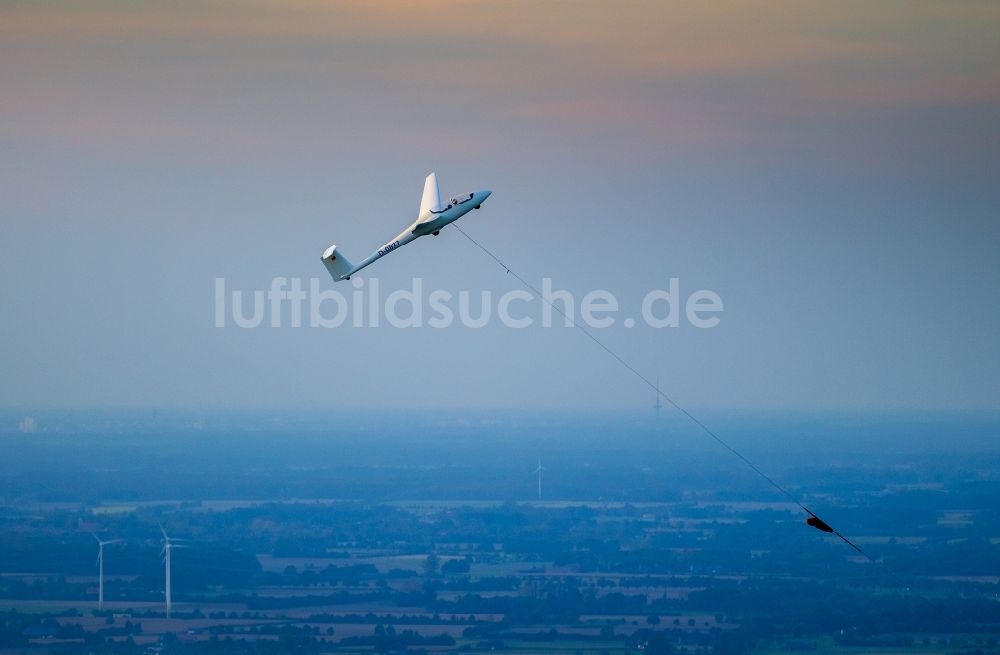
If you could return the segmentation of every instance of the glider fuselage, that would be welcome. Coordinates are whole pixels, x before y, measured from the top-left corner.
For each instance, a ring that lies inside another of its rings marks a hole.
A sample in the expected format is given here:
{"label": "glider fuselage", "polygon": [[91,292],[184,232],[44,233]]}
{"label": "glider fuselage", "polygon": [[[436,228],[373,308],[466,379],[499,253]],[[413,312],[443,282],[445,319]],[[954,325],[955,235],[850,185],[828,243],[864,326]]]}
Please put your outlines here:
{"label": "glider fuselage", "polygon": [[352,275],[384,256],[420,237],[429,234],[436,234],[443,228],[459,219],[473,209],[477,209],[491,194],[491,190],[482,190],[453,196],[446,202],[440,200],[436,177],[432,172],[425,181],[424,191],[417,217],[412,224],[398,235],[381,246],[364,260],[356,265],[350,263],[334,245],[330,247],[323,253],[322,260],[335,281],[349,279]]}
{"label": "glider fuselage", "polygon": [[423,216],[418,217],[416,221],[408,229],[418,237],[438,231],[443,227],[457,220],[474,208],[478,208],[480,204],[488,198],[491,193],[488,189],[464,194],[460,196],[453,197],[446,206],[438,211],[431,210]]}

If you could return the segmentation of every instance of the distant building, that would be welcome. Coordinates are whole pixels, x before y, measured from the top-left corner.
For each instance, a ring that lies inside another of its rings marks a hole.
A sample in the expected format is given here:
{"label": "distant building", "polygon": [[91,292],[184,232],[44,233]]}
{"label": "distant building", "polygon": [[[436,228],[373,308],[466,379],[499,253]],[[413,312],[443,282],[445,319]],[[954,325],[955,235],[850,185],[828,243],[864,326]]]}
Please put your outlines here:
{"label": "distant building", "polygon": [[32,416],[26,416],[19,422],[19,431],[22,433],[33,433],[37,431],[37,420]]}

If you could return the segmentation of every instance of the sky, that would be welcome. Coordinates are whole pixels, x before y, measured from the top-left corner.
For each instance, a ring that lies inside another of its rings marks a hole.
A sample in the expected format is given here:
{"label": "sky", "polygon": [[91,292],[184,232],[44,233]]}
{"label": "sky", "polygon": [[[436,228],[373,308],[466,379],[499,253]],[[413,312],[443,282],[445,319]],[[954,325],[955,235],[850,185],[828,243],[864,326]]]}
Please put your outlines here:
{"label": "sky", "polygon": [[[353,290],[330,282],[318,256],[331,242],[359,260],[415,219],[424,175],[436,171],[444,195],[489,187],[494,196],[458,224],[534,286],[546,278],[578,297],[602,288],[618,297],[623,316],[636,316],[643,297],[677,277],[682,297],[706,288],[725,304],[714,328],[613,325],[594,334],[683,405],[696,408],[1000,409],[1000,5],[994,2],[463,2],[4,2],[0,8],[0,405],[7,407],[614,408],[649,409],[653,393],[577,330],[555,327],[357,327],[215,327],[216,279],[250,298],[277,277],[318,278],[323,289]],[[387,295],[420,277],[424,288],[501,295],[520,284],[453,228],[420,240],[367,269]],[[517,309],[541,315],[538,299]]]}

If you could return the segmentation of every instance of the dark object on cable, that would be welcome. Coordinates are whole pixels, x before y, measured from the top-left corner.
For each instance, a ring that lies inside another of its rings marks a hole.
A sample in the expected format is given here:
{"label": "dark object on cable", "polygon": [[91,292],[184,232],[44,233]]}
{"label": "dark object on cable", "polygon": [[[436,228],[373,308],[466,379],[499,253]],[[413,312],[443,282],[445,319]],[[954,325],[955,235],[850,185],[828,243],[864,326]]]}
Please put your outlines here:
{"label": "dark object on cable", "polygon": [[834,533],[833,529],[827,524],[823,521],[814,515],[813,515],[805,521],[807,524],[821,531],[829,533]]}

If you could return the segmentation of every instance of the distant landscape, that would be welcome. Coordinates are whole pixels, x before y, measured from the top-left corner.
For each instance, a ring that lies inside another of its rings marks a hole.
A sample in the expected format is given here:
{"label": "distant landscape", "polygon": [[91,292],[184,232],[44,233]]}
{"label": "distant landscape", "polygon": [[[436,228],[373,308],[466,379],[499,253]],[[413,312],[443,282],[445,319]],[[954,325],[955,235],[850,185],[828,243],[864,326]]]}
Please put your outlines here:
{"label": "distant landscape", "polygon": [[[841,413],[713,412],[704,418],[810,508],[856,542],[875,563],[834,537],[804,525],[805,515],[741,463],[670,412],[425,412],[420,414],[129,410],[100,412],[3,412],[0,421],[0,649],[4,653],[306,653],[555,653],[566,654],[851,652],[856,653],[991,653],[1000,633],[1000,416],[988,413]],[[173,609],[165,613],[161,527],[185,547],[172,551]],[[97,609],[97,540],[124,540],[105,547],[105,608]]]}

